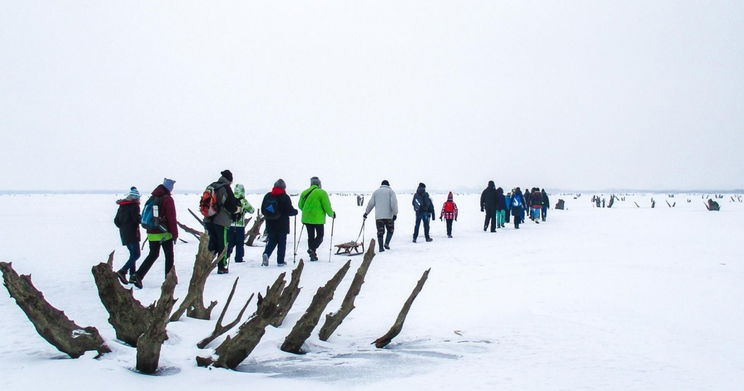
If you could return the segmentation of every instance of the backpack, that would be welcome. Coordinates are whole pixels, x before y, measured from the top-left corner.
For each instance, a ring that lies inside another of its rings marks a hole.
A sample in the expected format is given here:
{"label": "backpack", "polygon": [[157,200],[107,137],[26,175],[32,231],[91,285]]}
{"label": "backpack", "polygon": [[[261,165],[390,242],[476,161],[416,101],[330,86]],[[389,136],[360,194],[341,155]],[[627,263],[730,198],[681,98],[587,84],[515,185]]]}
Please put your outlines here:
{"label": "backpack", "polygon": [[513,197],[512,200],[512,206],[515,207],[519,207],[522,205],[517,197]]}
{"label": "backpack", "polygon": [[220,208],[219,202],[217,194],[217,190],[223,186],[217,186],[209,185],[204,191],[201,197],[199,204],[199,209],[201,213],[204,217],[211,217],[215,215],[219,212]]}
{"label": "backpack", "polygon": [[262,206],[261,210],[266,220],[277,220],[280,218],[281,214],[278,203],[278,199],[272,195],[268,195],[265,199]]}
{"label": "backpack", "polygon": [[155,212],[155,208],[159,209],[160,201],[161,201],[159,197],[151,196],[145,204],[141,215],[141,219],[140,223],[142,227],[148,230],[159,230],[162,232],[167,232],[166,228],[160,223],[162,219],[159,214]]}
{"label": "backpack", "polygon": [[454,202],[451,202],[449,201],[444,204],[444,211],[450,213],[450,212],[454,212],[455,206]]}
{"label": "backpack", "polygon": [[414,208],[415,212],[420,213],[424,213],[428,211],[428,200],[425,194],[423,195],[416,194],[414,198]]}

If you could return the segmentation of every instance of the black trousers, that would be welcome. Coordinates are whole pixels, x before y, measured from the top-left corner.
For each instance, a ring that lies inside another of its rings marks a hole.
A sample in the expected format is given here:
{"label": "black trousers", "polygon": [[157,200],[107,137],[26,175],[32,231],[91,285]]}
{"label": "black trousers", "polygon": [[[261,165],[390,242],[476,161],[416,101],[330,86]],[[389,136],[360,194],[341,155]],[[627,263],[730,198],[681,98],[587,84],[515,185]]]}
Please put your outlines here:
{"label": "black trousers", "polygon": [[484,229],[485,231],[488,227],[490,221],[490,231],[495,231],[496,219],[495,210],[490,210],[486,209],[486,212],[484,225]]}
{"label": "black trousers", "polygon": [[449,236],[451,236],[452,233],[453,219],[444,219],[446,220],[446,224],[447,234]]}
{"label": "black trousers", "polygon": [[[205,222],[205,227],[209,237],[208,250],[217,254],[221,253],[225,248],[227,244],[227,236],[226,234],[227,228],[213,223],[214,222]],[[227,252],[220,261],[219,264],[220,267],[226,267],[228,259]]]}
{"label": "black trousers", "polygon": [[139,269],[136,273],[140,280],[143,280],[156,259],[160,256],[160,248],[162,247],[165,257],[165,276],[170,271],[174,264],[174,244],[172,239],[161,242],[159,241],[149,241],[149,253],[142,263]]}
{"label": "black trousers", "polygon": [[324,237],[324,224],[305,224],[307,229],[308,237],[308,249],[314,251],[318,249],[323,241]]}

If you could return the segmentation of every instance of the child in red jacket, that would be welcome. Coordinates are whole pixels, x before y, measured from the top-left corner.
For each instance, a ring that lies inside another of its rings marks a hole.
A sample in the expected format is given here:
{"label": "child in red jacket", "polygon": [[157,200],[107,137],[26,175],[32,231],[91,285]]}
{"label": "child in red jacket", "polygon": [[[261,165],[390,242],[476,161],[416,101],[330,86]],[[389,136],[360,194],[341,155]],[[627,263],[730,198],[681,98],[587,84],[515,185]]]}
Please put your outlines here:
{"label": "child in red jacket", "polygon": [[453,200],[453,196],[452,192],[449,192],[447,200],[443,205],[442,209],[440,213],[440,220],[444,219],[446,220],[447,234],[447,238],[452,238],[452,228],[453,220],[456,221],[458,216],[458,209],[456,204]]}

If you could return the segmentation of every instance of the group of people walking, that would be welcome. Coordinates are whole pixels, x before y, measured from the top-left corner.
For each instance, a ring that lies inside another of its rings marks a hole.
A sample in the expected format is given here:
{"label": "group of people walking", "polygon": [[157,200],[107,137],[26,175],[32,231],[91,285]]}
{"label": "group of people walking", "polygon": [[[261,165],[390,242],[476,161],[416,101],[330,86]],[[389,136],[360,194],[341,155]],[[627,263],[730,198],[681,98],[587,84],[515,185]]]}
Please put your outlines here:
{"label": "group of people walking", "polygon": [[[140,194],[136,187],[132,187],[126,196],[116,202],[119,206],[114,222],[119,229],[122,243],[130,252],[128,260],[116,273],[121,282],[142,288],[142,281],[162,250],[165,254],[165,275],[174,266],[174,245],[178,237],[178,224],[172,193],[175,181],[166,177],[153,191],[140,212]],[[276,249],[277,266],[285,266],[287,236],[290,232],[290,218],[301,212],[302,231],[307,230],[307,251],[310,261],[318,261],[317,251],[323,242],[327,218],[337,218],[328,194],[322,187],[319,177],[312,177],[308,188],[299,195],[298,212],[286,191],[286,182],[278,178],[270,192],[264,195],[260,209],[266,221],[266,245],[262,254],[262,266],[268,266],[270,258]],[[245,187],[240,183],[233,185],[233,173],[224,169],[217,180],[206,187],[200,200],[199,209],[203,217],[203,225],[209,237],[208,250],[219,257],[217,274],[229,274],[229,260],[234,249],[236,263],[244,262],[245,216],[254,212],[253,206],[245,199]],[[544,190],[534,188],[523,193],[519,187],[506,194],[490,180],[487,188],[482,192],[480,202],[481,210],[486,212],[484,231],[504,227],[512,214],[516,229],[524,220],[526,211],[535,223],[546,220],[548,197]],[[364,222],[374,208],[379,253],[389,250],[399,210],[397,197],[388,180],[383,180],[369,199],[363,216]],[[425,242],[431,242],[430,221],[436,221],[436,210],[424,183],[420,183],[411,200],[415,216],[415,223],[412,241],[417,242],[422,224]],[[451,191],[439,214],[439,219],[446,221],[447,238],[452,238],[453,223],[458,217],[458,208]],[[140,256],[140,225],[146,229],[149,252],[141,266],[136,269],[136,262]],[[358,196],[357,205],[363,205]]]}
{"label": "group of people walking", "polygon": [[506,194],[501,187],[496,188],[494,181],[489,181],[487,186],[481,194],[480,204],[481,208],[481,212],[485,212],[485,219],[483,229],[485,231],[496,232],[496,228],[504,228],[506,223],[510,223],[510,216],[514,218],[514,225],[515,229],[519,229],[519,225],[525,221],[525,214],[534,222],[539,224],[540,220],[546,221],[547,217],[547,209],[549,209],[549,199],[545,190],[534,187],[528,190],[527,188],[523,194],[520,187],[516,187]]}

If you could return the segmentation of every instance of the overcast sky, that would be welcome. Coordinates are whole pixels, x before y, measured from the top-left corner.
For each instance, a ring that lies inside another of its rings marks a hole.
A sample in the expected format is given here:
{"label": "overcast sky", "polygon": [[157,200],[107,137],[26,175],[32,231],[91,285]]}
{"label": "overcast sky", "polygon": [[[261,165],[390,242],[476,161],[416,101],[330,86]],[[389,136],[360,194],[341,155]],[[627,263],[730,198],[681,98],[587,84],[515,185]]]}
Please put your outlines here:
{"label": "overcast sky", "polygon": [[248,189],[267,189],[281,176],[292,190],[304,188],[315,174],[329,190],[373,190],[385,178],[397,189],[414,188],[421,180],[433,189],[482,188],[490,178],[502,186],[538,186],[555,189],[656,188],[744,188],[744,1],[725,1],[363,1],[39,1],[4,1],[0,15],[0,130],[2,137],[0,190],[125,189],[134,184],[149,191],[166,176],[176,180],[176,190],[201,189],[228,167]]}

